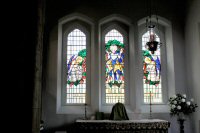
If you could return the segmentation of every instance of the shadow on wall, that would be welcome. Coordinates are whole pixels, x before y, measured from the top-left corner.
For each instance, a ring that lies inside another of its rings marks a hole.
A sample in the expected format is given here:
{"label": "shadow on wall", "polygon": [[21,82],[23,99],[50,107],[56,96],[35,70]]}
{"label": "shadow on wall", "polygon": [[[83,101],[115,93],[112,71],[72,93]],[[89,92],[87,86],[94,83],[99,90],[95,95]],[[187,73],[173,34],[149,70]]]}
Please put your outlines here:
{"label": "shadow on wall", "polygon": [[[199,26],[199,46],[200,44],[200,23],[198,24]],[[199,128],[200,128],[200,127],[199,126]],[[200,131],[200,130],[199,129],[199,131]]]}
{"label": "shadow on wall", "polygon": [[[51,128],[48,128],[45,124],[44,122],[43,129],[43,130],[39,132],[42,133],[63,133],[63,131],[66,133],[76,133],[74,127],[74,122],[70,123],[64,123],[63,125]],[[104,113],[104,119],[107,119],[107,121],[110,117],[110,113]],[[91,117],[95,115],[93,115],[87,117],[90,118],[88,119],[93,118]]]}
{"label": "shadow on wall", "polygon": [[71,124],[64,124],[61,126],[56,127],[52,128],[44,128],[44,130],[39,133],[61,133],[61,132],[65,133],[63,132],[68,133],[72,133],[74,129],[73,128],[73,123]]}

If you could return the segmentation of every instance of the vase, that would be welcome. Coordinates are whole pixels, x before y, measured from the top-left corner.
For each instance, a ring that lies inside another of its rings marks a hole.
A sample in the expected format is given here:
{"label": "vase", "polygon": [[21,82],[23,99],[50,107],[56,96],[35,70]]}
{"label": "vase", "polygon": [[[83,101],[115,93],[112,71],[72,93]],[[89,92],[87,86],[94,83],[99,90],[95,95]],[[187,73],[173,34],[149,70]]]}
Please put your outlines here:
{"label": "vase", "polygon": [[180,128],[180,133],[184,133],[184,122],[186,119],[185,120],[185,115],[182,113],[181,112],[178,116],[178,119],[177,120],[179,124]]}

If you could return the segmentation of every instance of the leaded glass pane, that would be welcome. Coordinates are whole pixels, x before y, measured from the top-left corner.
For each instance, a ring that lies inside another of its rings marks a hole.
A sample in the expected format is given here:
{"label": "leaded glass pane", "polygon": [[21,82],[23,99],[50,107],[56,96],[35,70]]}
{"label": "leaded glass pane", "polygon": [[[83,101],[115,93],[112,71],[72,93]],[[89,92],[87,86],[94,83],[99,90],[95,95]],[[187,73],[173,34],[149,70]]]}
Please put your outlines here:
{"label": "leaded glass pane", "polygon": [[[143,70],[144,74],[143,79],[144,100],[144,103],[149,103],[150,101],[150,91],[151,93],[151,102],[154,103],[161,103],[162,101],[162,94],[161,77],[161,52],[159,45],[158,47],[154,54],[151,53],[145,46],[146,44],[149,40],[150,33],[148,32],[146,32],[142,37],[142,44],[143,62]],[[156,35],[156,41],[160,42],[160,38]]]}
{"label": "leaded glass pane", "polygon": [[117,30],[113,29],[106,34],[105,39],[105,45],[106,43],[105,50],[105,58],[106,64],[105,73],[106,79],[105,84],[106,92],[106,103],[110,104],[119,102],[123,103],[125,102],[124,99],[124,50],[123,37]]}
{"label": "leaded glass pane", "polygon": [[78,29],[74,29],[73,31],[68,34],[67,41],[67,59],[66,63],[67,73],[66,94],[66,103],[68,104],[72,104],[85,103],[86,89],[86,36],[83,32]]}

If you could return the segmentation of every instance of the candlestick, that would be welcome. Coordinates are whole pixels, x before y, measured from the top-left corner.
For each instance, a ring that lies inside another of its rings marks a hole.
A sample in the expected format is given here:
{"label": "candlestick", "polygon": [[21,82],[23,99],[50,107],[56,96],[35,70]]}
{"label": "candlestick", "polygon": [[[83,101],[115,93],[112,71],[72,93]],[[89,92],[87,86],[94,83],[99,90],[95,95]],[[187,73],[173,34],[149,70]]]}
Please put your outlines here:
{"label": "candlestick", "polygon": [[84,106],[85,104],[85,121],[87,118],[87,109],[86,108],[87,104],[85,102]]}
{"label": "candlestick", "polygon": [[151,104],[152,106],[151,101],[151,90],[150,92],[150,118],[151,120],[152,116],[151,112],[152,114]]}

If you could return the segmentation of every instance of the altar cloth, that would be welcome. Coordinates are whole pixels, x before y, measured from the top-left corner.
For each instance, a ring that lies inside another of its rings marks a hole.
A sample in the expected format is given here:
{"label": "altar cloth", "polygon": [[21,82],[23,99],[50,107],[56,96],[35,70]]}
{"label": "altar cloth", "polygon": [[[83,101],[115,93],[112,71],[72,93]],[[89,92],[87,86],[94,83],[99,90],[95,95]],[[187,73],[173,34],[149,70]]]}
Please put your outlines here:
{"label": "altar cloth", "polygon": [[170,122],[166,121],[168,120],[154,119],[143,119],[139,120],[76,120],[75,125],[76,126],[75,128],[78,133],[100,133],[168,133],[168,129],[170,126]]}
{"label": "altar cloth", "polygon": [[158,119],[143,119],[139,120],[76,120],[76,122],[80,122],[91,123],[146,123],[161,122],[167,122],[169,121]]}

